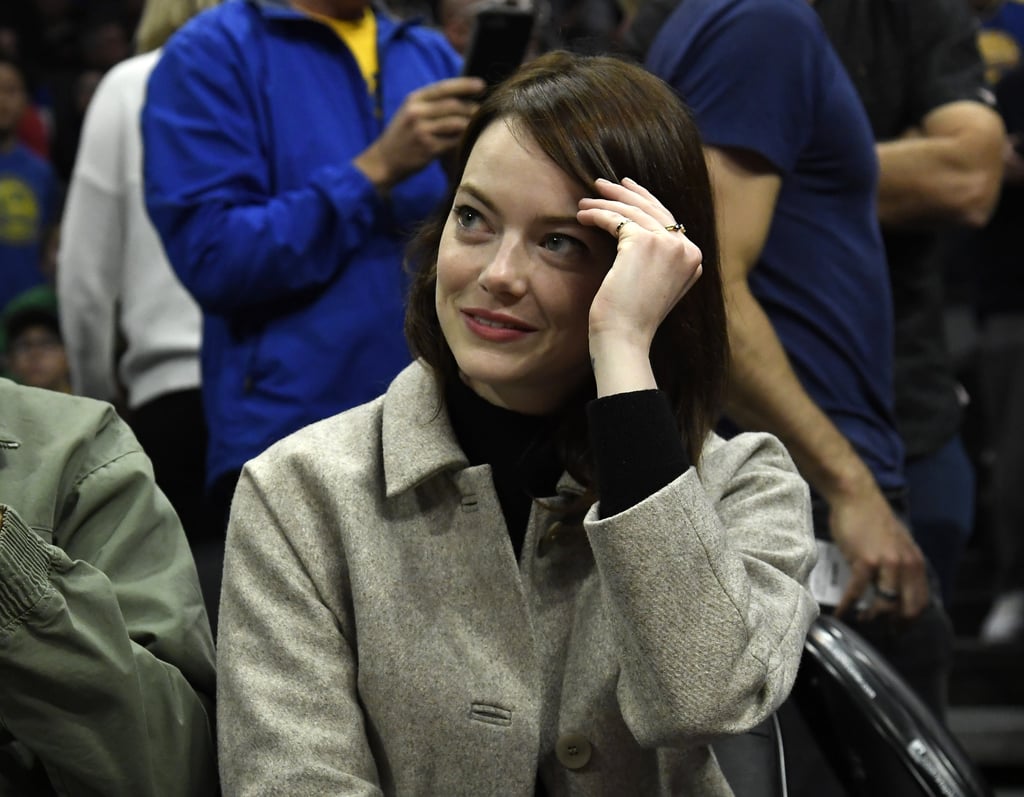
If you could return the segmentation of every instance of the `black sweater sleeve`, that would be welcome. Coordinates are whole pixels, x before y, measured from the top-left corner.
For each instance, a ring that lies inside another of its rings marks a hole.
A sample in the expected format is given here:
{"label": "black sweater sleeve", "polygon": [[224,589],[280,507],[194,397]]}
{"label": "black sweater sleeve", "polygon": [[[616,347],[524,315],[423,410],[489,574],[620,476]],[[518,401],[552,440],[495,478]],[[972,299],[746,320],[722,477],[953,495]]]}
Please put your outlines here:
{"label": "black sweater sleeve", "polygon": [[658,390],[646,390],[613,395],[591,401],[587,406],[589,432],[597,469],[597,483],[602,517],[609,517],[630,508],[671,482],[688,469],[691,464],[666,395]]}

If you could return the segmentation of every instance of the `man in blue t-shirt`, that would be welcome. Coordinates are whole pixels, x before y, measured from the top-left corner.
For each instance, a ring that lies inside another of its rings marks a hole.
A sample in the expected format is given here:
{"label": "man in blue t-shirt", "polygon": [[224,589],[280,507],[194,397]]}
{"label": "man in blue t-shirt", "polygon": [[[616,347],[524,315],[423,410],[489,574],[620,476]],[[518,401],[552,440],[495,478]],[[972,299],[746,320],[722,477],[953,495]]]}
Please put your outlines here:
{"label": "man in blue t-shirt", "polygon": [[46,244],[54,223],[57,197],[57,182],[51,166],[18,142],[17,126],[27,106],[28,96],[24,73],[16,62],[0,56],[0,311],[13,298],[30,288],[43,283],[46,279],[41,264]]}
{"label": "man in blue t-shirt", "polygon": [[[672,85],[692,109],[706,142],[716,197],[732,352],[732,383],[727,412],[736,427],[771,431],[784,441],[815,494],[817,534],[833,541],[852,571],[836,607],[881,648],[934,709],[941,713],[949,651],[948,621],[931,597],[925,562],[902,517],[904,451],[893,417],[893,316],[886,261],[876,214],[878,167],[870,126],[855,91],[807,0],[653,0],[663,7],[661,20],[651,23],[656,11],[649,8],[639,14],[632,29],[634,49],[646,53],[646,66]],[[896,631],[897,621],[910,621],[924,636]]]}

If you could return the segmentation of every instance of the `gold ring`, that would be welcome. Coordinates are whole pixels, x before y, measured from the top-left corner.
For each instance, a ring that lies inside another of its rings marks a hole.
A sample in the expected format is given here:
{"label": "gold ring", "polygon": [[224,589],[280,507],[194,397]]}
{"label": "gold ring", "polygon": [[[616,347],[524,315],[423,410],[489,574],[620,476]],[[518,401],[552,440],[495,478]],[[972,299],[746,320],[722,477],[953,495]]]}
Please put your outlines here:
{"label": "gold ring", "polygon": [[615,230],[615,234],[617,237],[622,227],[629,223],[630,223],[631,219],[625,219],[616,226]]}
{"label": "gold ring", "polygon": [[665,230],[669,232],[679,232],[684,234],[686,233],[686,229],[682,223],[676,223],[665,226]]}

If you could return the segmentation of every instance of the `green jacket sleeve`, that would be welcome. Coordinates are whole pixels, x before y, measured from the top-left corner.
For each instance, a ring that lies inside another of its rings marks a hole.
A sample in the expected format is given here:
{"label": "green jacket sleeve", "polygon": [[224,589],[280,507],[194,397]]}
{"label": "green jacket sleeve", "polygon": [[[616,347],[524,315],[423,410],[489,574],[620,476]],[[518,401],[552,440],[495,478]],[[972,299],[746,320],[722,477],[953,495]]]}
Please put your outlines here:
{"label": "green jacket sleeve", "polygon": [[72,471],[55,469],[53,529],[30,528],[17,509],[0,503],[0,747],[17,747],[34,768],[42,767],[57,794],[118,796],[215,794],[217,790],[212,704],[214,683],[213,645],[193,563],[183,531],[168,501],[154,486],[150,464],[120,420],[101,429],[89,449],[109,450],[109,457],[68,457],[82,467]]}

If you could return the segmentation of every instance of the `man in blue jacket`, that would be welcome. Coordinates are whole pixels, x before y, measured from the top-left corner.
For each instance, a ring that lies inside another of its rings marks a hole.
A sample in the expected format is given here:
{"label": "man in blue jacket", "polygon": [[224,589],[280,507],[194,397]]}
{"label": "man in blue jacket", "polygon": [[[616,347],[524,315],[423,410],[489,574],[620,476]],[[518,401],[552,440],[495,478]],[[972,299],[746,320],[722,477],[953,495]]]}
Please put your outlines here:
{"label": "man in blue jacket", "polygon": [[170,40],[150,80],[142,121],[145,155],[144,176],[147,207],[176,273],[204,310],[202,373],[205,411],[209,425],[208,483],[215,525],[222,527],[241,465],[270,444],[301,427],[378,395],[409,359],[402,332],[404,291],[403,250],[407,235],[443,196],[447,177],[437,159],[455,145],[484,85],[478,78],[459,77],[460,59],[439,33],[410,22],[398,22],[363,0],[231,0],[193,19]]}

